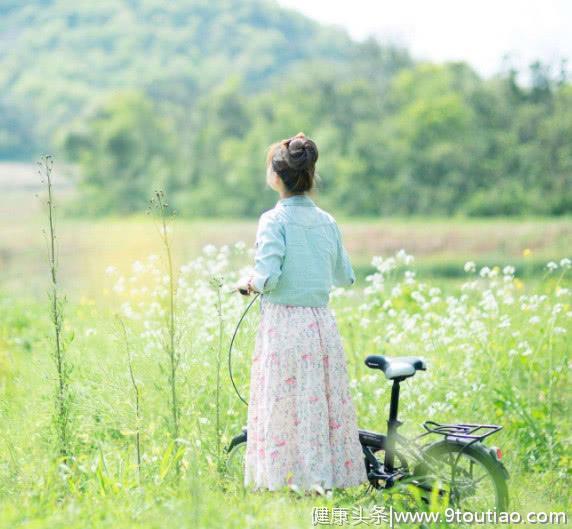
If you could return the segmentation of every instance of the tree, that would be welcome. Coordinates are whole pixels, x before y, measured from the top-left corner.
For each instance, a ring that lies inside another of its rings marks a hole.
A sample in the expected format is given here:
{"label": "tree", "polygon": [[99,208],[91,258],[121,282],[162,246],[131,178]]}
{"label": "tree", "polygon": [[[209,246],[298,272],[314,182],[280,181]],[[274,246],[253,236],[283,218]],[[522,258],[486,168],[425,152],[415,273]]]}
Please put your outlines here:
{"label": "tree", "polygon": [[169,192],[174,183],[178,162],[178,152],[172,123],[157,113],[152,103],[141,93],[130,91],[111,96],[78,128],[68,133],[63,140],[63,147],[69,158],[79,164],[81,172],[79,187],[83,194],[81,206],[83,212],[102,213],[115,212],[124,213],[144,210],[154,190],[159,189]]}

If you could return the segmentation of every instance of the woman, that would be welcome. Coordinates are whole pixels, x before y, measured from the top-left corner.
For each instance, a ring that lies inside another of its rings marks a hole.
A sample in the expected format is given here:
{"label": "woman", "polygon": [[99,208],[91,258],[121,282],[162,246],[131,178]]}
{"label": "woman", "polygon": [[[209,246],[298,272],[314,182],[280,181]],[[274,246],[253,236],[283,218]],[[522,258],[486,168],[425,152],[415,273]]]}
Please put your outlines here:
{"label": "woman", "polygon": [[261,216],[257,230],[254,274],[240,282],[239,289],[244,293],[261,292],[261,315],[252,362],[245,470],[245,485],[260,489],[276,490],[286,486],[295,486],[300,490],[340,488],[354,486],[367,481],[353,402],[350,394],[345,354],[334,316],[328,306],[331,286],[349,286],[355,282],[355,276],[334,218],[318,207],[307,194],[313,188],[318,149],[312,140],[300,134],[270,145],[267,158],[267,184],[281,196],[276,206]]}

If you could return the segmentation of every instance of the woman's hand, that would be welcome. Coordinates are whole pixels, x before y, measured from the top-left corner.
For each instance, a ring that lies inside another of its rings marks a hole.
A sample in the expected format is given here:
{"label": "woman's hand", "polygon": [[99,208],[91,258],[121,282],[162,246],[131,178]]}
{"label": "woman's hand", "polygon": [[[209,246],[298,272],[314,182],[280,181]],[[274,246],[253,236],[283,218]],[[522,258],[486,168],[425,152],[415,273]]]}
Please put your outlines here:
{"label": "woman's hand", "polygon": [[256,291],[252,283],[252,275],[244,278],[240,279],[236,285],[236,288],[242,295],[247,296]]}

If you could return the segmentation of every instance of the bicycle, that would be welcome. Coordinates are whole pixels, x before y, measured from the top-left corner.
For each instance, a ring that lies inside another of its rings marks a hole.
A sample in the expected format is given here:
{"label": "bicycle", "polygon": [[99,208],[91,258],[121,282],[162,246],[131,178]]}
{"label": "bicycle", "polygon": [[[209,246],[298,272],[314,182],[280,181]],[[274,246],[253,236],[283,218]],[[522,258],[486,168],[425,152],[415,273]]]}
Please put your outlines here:
{"label": "bicycle", "polygon": [[[381,370],[392,385],[389,416],[387,423],[387,435],[359,428],[359,439],[362,447],[369,485],[373,489],[389,489],[399,484],[411,485],[420,491],[426,502],[436,493],[442,498],[448,498],[449,503],[462,511],[483,512],[490,510],[506,513],[508,506],[508,473],[502,461],[502,451],[496,447],[487,447],[483,441],[500,430],[503,426],[483,424],[442,424],[432,421],[423,422],[425,432],[410,440],[396,432],[403,423],[398,418],[400,384],[420,371],[427,370],[425,360],[417,357],[390,357],[371,354],[364,362],[369,368]],[[227,449],[229,456],[229,468],[237,463],[237,454],[244,453],[247,439],[247,431],[244,427],[242,432],[233,438]],[[421,445],[420,441],[431,434],[442,436],[440,440]],[[244,466],[243,455],[238,460],[238,465]]]}

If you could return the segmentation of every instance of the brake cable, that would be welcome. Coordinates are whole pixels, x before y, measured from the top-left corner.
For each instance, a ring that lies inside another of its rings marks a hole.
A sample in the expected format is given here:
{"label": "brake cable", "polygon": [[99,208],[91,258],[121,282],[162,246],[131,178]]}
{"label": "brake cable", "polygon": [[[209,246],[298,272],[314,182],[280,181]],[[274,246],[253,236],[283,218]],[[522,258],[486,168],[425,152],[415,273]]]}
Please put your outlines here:
{"label": "brake cable", "polygon": [[232,372],[232,361],[231,359],[232,351],[235,339],[241,324],[246,315],[251,307],[261,294],[257,292],[254,297],[247,306],[240,318],[233,333],[231,341],[229,346],[228,353],[228,366],[230,378],[235,391],[240,400],[248,407],[248,402],[242,397],[235,383]]}

